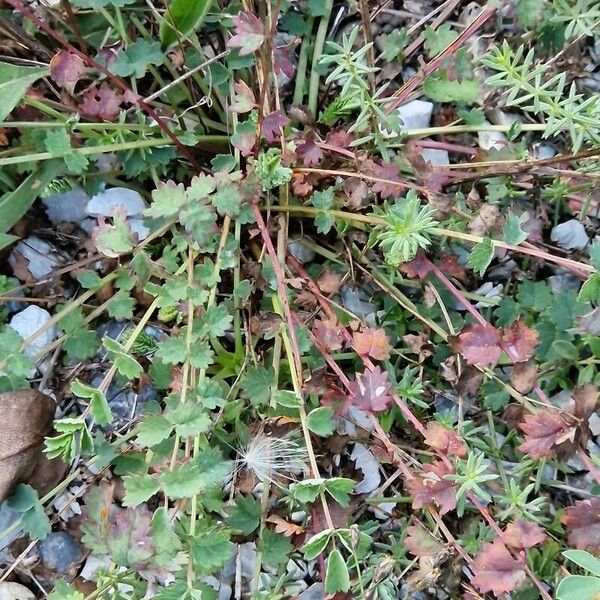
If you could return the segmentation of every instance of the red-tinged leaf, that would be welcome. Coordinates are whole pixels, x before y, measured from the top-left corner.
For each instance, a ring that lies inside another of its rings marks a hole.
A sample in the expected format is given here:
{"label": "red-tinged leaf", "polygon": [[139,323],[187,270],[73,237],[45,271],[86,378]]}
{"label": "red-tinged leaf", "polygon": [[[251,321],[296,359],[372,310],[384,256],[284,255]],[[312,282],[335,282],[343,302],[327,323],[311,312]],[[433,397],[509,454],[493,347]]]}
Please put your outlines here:
{"label": "red-tinged leaf", "polygon": [[539,336],[537,330],[527,326],[522,318],[519,318],[510,326],[504,329],[502,337],[501,347],[512,361],[516,363],[524,362],[533,356],[537,345]]}
{"label": "red-tinged leaf", "polygon": [[316,339],[321,345],[326,352],[336,351],[342,348],[343,342],[343,337],[341,331],[341,327],[333,321],[328,321],[316,320],[313,327],[312,332]]}
{"label": "red-tinged leaf", "polygon": [[314,141],[315,140],[309,138],[302,142],[296,149],[297,156],[302,159],[304,166],[313,166],[319,164],[323,159],[324,155],[321,149]]}
{"label": "red-tinged leaf", "polygon": [[401,191],[402,187],[393,183],[402,181],[399,167],[393,163],[384,163],[380,164],[370,159],[364,162],[363,172],[371,176],[381,180],[374,183],[372,189],[374,193],[379,193],[382,199],[393,197],[397,197]]}
{"label": "red-tinged leaf", "polygon": [[253,53],[261,46],[265,39],[263,23],[257,17],[250,12],[244,11],[233,17],[235,35],[231,37],[227,44],[227,48],[237,48],[240,56],[245,56]]}
{"label": "red-tinged leaf", "polygon": [[339,416],[347,413],[352,403],[352,398],[336,385],[331,385],[330,389],[321,396],[321,404],[324,406],[329,406],[333,408],[334,414]]}
{"label": "red-tinged leaf", "polygon": [[410,553],[417,557],[432,557],[438,555],[445,547],[426,530],[426,529],[419,525],[415,526],[409,526],[407,529],[407,536],[404,541],[405,546]]}
{"label": "red-tinged leaf", "polygon": [[526,415],[524,421],[518,426],[525,433],[525,441],[517,448],[522,452],[528,454],[534,459],[547,458],[551,458],[554,447],[568,440],[572,440],[575,433],[575,428],[565,421],[563,417],[555,412],[538,411],[537,413]]}
{"label": "red-tinged leaf", "polygon": [[344,150],[348,149],[355,138],[352,134],[348,133],[346,129],[340,128],[329,133],[327,137],[327,144],[334,148],[338,148]]}
{"label": "red-tinged leaf", "polygon": [[60,51],[54,55],[50,62],[50,75],[54,82],[72,95],[76,84],[86,72],[84,61],[76,54],[66,51]]}
{"label": "red-tinged leaf", "polygon": [[105,83],[98,88],[93,86],[88,89],[80,106],[81,111],[89,116],[111,121],[117,118],[120,111],[120,106],[123,98],[121,94],[117,92]]}
{"label": "red-tinged leaf", "polygon": [[526,574],[520,562],[514,559],[502,541],[496,540],[492,543],[484,544],[483,548],[475,558],[472,567],[474,576],[471,582],[481,593],[491,592],[497,596],[516,590],[526,581]]}
{"label": "red-tinged leaf", "polygon": [[255,96],[252,90],[242,79],[234,83],[234,94],[231,103],[229,107],[229,111],[239,114],[247,113],[257,106]]}
{"label": "red-tinged leaf", "polygon": [[257,138],[256,126],[248,120],[246,122],[239,124],[230,139],[232,145],[239,150],[243,156],[247,156],[251,155],[256,144]]}
{"label": "red-tinged leaf", "polygon": [[382,361],[389,359],[392,348],[385,330],[381,328],[378,329],[366,327],[359,331],[354,332],[352,346],[357,353],[362,357],[368,357]]}
{"label": "red-tinged leaf", "polygon": [[355,381],[350,382],[349,386],[352,398],[352,404],[364,410],[375,412],[386,410],[392,401],[391,393],[391,386],[388,380],[387,372],[381,370],[380,366],[376,366],[372,371],[366,370],[361,374],[357,373]]}
{"label": "red-tinged leaf", "polygon": [[294,195],[300,197],[305,197],[309,195],[313,190],[313,184],[308,180],[307,176],[301,173],[294,173],[292,177],[292,187]]}
{"label": "red-tinged leaf", "polygon": [[570,547],[574,547],[581,550],[586,550],[596,555],[600,552],[600,498],[593,498],[577,501],[574,505],[567,507],[561,520],[566,526],[568,534],[568,543]]}
{"label": "red-tinged leaf", "polygon": [[291,80],[294,77],[295,69],[295,64],[292,57],[296,47],[299,42],[299,38],[294,38],[288,43],[281,46],[277,46],[273,47],[273,68],[276,75],[284,75]]}
{"label": "red-tinged leaf", "polygon": [[467,455],[467,447],[455,431],[447,428],[435,421],[432,421],[427,424],[425,439],[424,440],[427,445],[447,455],[455,455],[461,457]]}
{"label": "red-tinged leaf", "polygon": [[461,354],[465,359],[468,364],[473,364],[481,366],[495,365],[500,357],[502,350],[500,346],[500,335],[497,329],[488,325],[475,324],[466,327],[457,337],[452,338],[451,342],[453,350]]}
{"label": "red-tinged leaf", "polygon": [[288,117],[283,114],[279,109],[266,115],[262,123],[262,133],[268,143],[272,143],[279,139],[281,135],[281,128],[286,126],[290,121]]}
{"label": "red-tinged leaf", "polygon": [[456,490],[452,482],[444,479],[445,475],[454,474],[454,469],[440,461],[438,462],[424,465],[422,473],[406,481],[406,486],[413,499],[412,508],[416,509],[433,504],[437,505],[441,516],[455,509],[457,503]]}
{"label": "red-tinged leaf", "polygon": [[319,290],[325,294],[334,294],[338,293],[343,281],[343,277],[341,274],[337,273],[328,267],[327,266],[319,276],[316,282]]}
{"label": "red-tinged leaf", "polygon": [[465,271],[460,265],[458,261],[458,257],[454,255],[448,254],[443,254],[440,258],[439,267],[442,272],[448,276],[456,279],[460,281],[465,281],[466,277]]}
{"label": "red-tinged leaf", "polygon": [[423,251],[419,251],[413,260],[407,263],[403,263],[400,267],[400,270],[412,279],[417,278],[424,279],[431,271],[433,266]]}
{"label": "red-tinged leaf", "polygon": [[543,529],[536,523],[519,519],[508,525],[502,535],[502,539],[506,546],[515,550],[522,550],[533,547],[544,542],[547,536]]}

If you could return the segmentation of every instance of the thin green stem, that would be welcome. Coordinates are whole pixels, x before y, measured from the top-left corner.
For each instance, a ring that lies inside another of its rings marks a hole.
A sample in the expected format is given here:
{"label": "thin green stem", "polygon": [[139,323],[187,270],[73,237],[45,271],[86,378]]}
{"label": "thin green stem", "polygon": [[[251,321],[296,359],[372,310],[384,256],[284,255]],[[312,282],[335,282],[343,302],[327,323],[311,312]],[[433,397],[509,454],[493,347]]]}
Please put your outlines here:
{"label": "thin green stem", "polygon": [[306,72],[308,61],[309,50],[312,39],[310,33],[313,29],[314,17],[307,17],[307,22],[306,27],[309,34],[304,36],[299,54],[298,63],[296,71],[296,75],[294,93],[292,103],[295,105],[302,105],[305,93],[304,89],[306,78]]}
{"label": "thin green stem", "polygon": [[315,117],[317,112],[319,89],[320,84],[319,61],[323,53],[324,45],[326,40],[330,17],[333,4],[333,0],[324,0],[325,8],[325,12],[321,18],[315,39],[313,50],[312,66],[309,87],[308,105],[309,113]]}

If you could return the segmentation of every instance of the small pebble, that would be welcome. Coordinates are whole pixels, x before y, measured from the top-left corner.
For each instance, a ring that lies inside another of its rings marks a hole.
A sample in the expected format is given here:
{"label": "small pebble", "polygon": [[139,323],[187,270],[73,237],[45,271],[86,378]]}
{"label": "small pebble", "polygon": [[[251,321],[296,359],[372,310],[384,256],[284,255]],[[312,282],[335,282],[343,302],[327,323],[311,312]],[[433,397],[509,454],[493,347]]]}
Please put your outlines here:
{"label": "small pebble", "polygon": [[45,539],[39,542],[39,551],[43,562],[46,567],[56,571],[61,574],[66,574],[82,559],[83,555],[80,545],[67,532],[55,532],[49,534]]}
{"label": "small pebble", "polygon": [[[8,325],[17,332],[23,339],[27,339],[52,319],[50,313],[46,310],[36,305],[32,305],[24,310],[14,315]],[[38,335],[25,349],[24,353],[30,357],[34,357],[40,352],[49,344],[56,339],[58,332],[56,326],[54,324]]]}
{"label": "small pebble", "polygon": [[406,130],[422,129],[429,127],[434,106],[431,102],[419,100],[414,100],[397,108],[398,114],[403,124],[401,129]]}
{"label": "small pebble", "polygon": [[592,435],[596,436],[600,435],[600,417],[595,411],[590,417],[588,423]]}
{"label": "small pebble", "polygon": [[130,217],[140,216],[146,207],[146,203],[140,194],[136,191],[126,188],[117,187],[108,189],[103,192],[92,197],[87,204],[85,211],[87,215],[95,217],[100,216],[111,217],[115,208],[120,207],[124,210],[125,216]]}
{"label": "small pebble", "polygon": [[563,248],[569,250],[580,250],[586,247],[589,242],[589,239],[584,227],[581,222],[575,219],[571,219],[554,227],[551,232],[551,240]]}
{"label": "small pebble", "polygon": [[150,233],[150,229],[144,225],[143,219],[139,218],[131,218],[127,220],[127,221],[133,234],[137,236],[138,241],[143,241],[148,237]]}
{"label": "small pebble", "polygon": [[28,262],[27,269],[35,279],[40,279],[52,272],[55,269],[63,265],[63,258],[54,246],[43,240],[35,236],[30,237],[18,243],[8,259],[10,265],[14,269],[17,263],[16,252],[23,256]]}
{"label": "small pebble", "polygon": [[322,582],[318,582],[313,584],[303,592],[299,596],[299,600],[324,600],[324,590]]}
{"label": "small pebble", "polygon": [[478,143],[479,147],[485,150],[489,150],[494,149],[499,150],[507,146],[508,141],[506,137],[503,133],[496,131],[478,131]]}
{"label": "small pebble", "polygon": [[444,166],[449,165],[449,155],[448,151],[439,149],[429,148],[423,148],[421,154],[424,160],[429,163],[433,166]]}
{"label": "small pebble", "polygon": [[69,191],[53,195],[42,199],[48,217],[53,224],[58,224],[62,222],[69,222],[78,223],[86,217],[86,205],[90,198],[86,192],[80,187],[75,187]]}
{"label": "small pebble", "polygon": [[[8,506],[7,500],[0,503],[0,532],[4,532],[16,522],[17,522],[20,517],[21,513]],[[1,551],[8,546],[16,539],[21,536],[22,531],[20,527],[16,527],[16,528],[0,538],[0,551]]]}
{"label": "small pebble", "polygon": [[310,262],[314,259],[316,255],[314,251],[310,248],[305,245],[301,240],[291,240],[288,245],[288,250],[296,260],[302,264]]}

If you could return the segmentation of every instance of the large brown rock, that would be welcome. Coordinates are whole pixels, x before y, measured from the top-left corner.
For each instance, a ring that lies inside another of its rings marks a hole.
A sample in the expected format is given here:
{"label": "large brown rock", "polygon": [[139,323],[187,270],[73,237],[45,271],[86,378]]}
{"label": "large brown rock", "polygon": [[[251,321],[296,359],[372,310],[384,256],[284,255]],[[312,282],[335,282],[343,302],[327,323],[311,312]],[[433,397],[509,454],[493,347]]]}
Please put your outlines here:
{"label": "large brown rock", "polygon": [[54,399],[36,390],[25,389],[0,393],[0,501],[5,499],[16,484],[28,481],[42,457],[44,438],[52,429],[55,406]]}

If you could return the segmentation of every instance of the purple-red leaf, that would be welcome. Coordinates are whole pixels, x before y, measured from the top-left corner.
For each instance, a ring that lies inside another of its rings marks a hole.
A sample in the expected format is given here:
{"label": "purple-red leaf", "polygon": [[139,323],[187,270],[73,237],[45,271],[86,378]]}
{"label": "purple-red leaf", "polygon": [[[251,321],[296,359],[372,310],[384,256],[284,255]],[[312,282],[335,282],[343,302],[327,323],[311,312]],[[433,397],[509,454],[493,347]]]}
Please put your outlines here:
{"label": "purple-red leaf", "polygon": [[533,356],[539,337],[537,330],[527,326],[522,318],[518,318],[511,326],[504,329],[503,333],[501,346],[511,360],[515,363],[524,362]]}
{"label": "purple-red leaf", "polygon": [[297,156],[302,159],[304,166],[313,166],[319,164],[323,159],[324,155],[320,147],[315,143],[313,139],[307,139],[299,144],[296,149]]}
{"label": "purple-red leaf", "polygon": [[419,525],[415,525],[407,527],[407,536],[404,541],[405,546],[410,553],[420,558],[426,556],[432,557],[438,555],[445,547],[436,539],[423,527]]}
{"label": "purple-red leaf", "polygon": [[355,381],[350,382],[350,388],[352,399],[352,404],[364,410],[375,412],[386,410],[392,401],[391,388],[386,372],[378,366],[371,371],[366,370],[361,374],[357,373]]}
{"label": "purple-red leaf", "polygon": [[427,445],[447,455],[465,456],[467,452],[467,448],[456,432],[444,426],[437,422],[433,421],[428,423],[424,440]]}
{"label": "purple-red leaf", "polygon": [[554,447],[568,440],[572,440],[576,432],[575,428],[565,421],[563,417],[556,412],[547,412],[539,411],[538,413],[526,415],[524,421],[518,426],[525,433],[525,441],[517,448],[522,452],[528,454],[534,459],[549,458],[552,456]]}
{"label": "purple-red leaf", "polygon": [[234,92],[231,103],[228,111],[240,114],[249,112],[256,107],[256,100],[252,89],[242,80],[233,83]]}
{"label": "purple-red leaf", "polygon": [[452,482],[444,479],[444,476],[454,473],[453,468],[440,461],[424,465],[422,473],[406,481],[406,486],[413,499],[412,507],[416,509],[433,504],[439,506],[441,516],[454,509],[457,503],[456,490]]}
{"label": "purple-red leaf", "polygon": [[596,498],[576,501],[574,505],[566,508],[562,521],[566,526],[568,534],[568,543],[570,547],[574,547],[581,550],[586,550],[596,555],[600,552],[600,499]]}
{"label": "purple-red leaf", "polygon": [[483,549],[475,558],[472,567],[474,574],[471,583],[482,593],[491,592],[497,596],[513,591],[520,587],[526,581],[526,574],[521,565],[510,553],[504,544],[500,540],[496,540],[492,543],[484,544]]}
{"label": "purple-red leaf", "polygon": [[518,519],[508,525],[502,535],[502,539],[506,546],[515,550],[522,550],[533,547],[544,542],[547,536],[541,527],[534,522]]}
{"label": "purple-red leaf", "polygon": [[63,88],[72,95],[76,84],[86,71],[84,61],[76,54],[66,51],[61,50],[50,60],[50,75],[57,85]]}
{"label": "purple-red leaf", "polygon": [[283,114],[279,109],[266,115],[262,123],[262,133],[267,141],[267,142],[272,143],[281,137],[281,128],[286,126],[290,121],[288,117]]}
{"label": "purple-red leaf", "polygon": [[451,340],[453,350],[463,356],[468,364],[473,364],[481,366],[495,365],[500,357],[502,350],[500,346],[500,332],[490,325],[475,324],[468,326],[457,336]]}
{"label": "purple-red leaf", "polygon": [[105,120],[112,121],[117,117],[120,111],[120,106],[123,99],[122,95],[110,87],[106,83],[102,83],[99,89],[95,85],[88,89],[79,108],[86,114],[93,117],[98,117]]}

